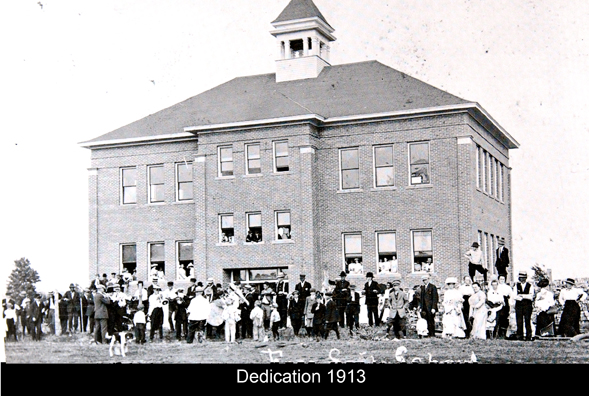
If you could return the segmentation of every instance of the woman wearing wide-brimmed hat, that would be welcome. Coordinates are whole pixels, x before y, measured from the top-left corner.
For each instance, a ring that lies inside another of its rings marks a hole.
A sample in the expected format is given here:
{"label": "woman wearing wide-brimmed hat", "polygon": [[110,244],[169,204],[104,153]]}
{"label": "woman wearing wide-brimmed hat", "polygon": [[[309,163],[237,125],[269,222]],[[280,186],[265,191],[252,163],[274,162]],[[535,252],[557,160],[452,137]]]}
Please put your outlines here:
{"label": "woman wearing wide-brimmed hat", "polygon": [[537,311],[536,326],[536,336],[555,335],[554,327],[555,315],[549,311],[550,309],[555,306],[554,293],[548,289],[550,282],[546,279],[542,279],[536,284],[540,289],[536,295],[535,300],[535,307]]}
{"label": "woman wearing wide-brimmed hat", "polygon": [[569,278],[566,281],[565,288],[561,290],[559,297],[559,301],[564,308],[560,320],[558,328],[558,334],[567,337],[573,337],[580,334],[580,309],[579,302],[583,301],[587,298],[587,294],[582,289],[574,287],[575,283],[575,279]]}
{"label": "woman wearing wide-brimmed hat", "polygon": [[456,287],[458,282],[456,277],[448,277],[445,282],[447,287],[443,299],[444,314],[442,320],[443,329],[442,336],[447,337],[464,338],[466,326],[463,316],[462,310],[463,304],[463,295]]}

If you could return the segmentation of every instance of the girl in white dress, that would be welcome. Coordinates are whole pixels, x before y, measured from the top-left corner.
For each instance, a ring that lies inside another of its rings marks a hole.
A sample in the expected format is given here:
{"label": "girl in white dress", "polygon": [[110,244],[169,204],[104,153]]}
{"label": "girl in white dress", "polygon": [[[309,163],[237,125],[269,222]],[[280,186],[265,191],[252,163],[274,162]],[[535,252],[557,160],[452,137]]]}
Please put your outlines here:
{"label": "girl in white dress", "polygon": [[456,337],[457,338],[465,338],[465,331],[466,327],[462,313],[462,309],[463,297],[461,292],[456,288],[457,280],[455,277],[450,277],[446,279],[447,290],[445,291],[443,301],[444,313],[442,321],[443,329],[442,336],[446,338]]}

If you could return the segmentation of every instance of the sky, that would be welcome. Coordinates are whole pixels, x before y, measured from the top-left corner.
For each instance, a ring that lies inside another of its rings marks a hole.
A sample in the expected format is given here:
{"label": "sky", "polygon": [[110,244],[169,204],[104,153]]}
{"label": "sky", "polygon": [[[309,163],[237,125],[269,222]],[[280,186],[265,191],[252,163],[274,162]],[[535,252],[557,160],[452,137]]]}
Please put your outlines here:
{"label": "sky", "polygon": [[[270,22],[287,6],[289,0],[99,0],[6,0],[0,3],[0,31],[3,60],[0,66],[0,179],[5,184],[0,199],[3,234],[0,252],[0,282],[4,283],[19,257],[27,257],[41,277],[37,290],[67,289],[70,282],[88,284],[88,193],[87,170],[90,165],[90,151],[77,145],[240,76],[273,73],[278,51]],[[536,263],[551,269],[555,279],[589,276],[584,256],[589,240],[584,228],[589,222],[589,155],[589,114],[586,96],[589,88],[589,2],[583,0],[553,1],[363,0],[314,0],[338,37],[331,47],[332,65],[375,60],[462,98],[481,104],[522,146],[510,152],[512,172],[513,234],[512,260],[515,270],[528,270]]]}

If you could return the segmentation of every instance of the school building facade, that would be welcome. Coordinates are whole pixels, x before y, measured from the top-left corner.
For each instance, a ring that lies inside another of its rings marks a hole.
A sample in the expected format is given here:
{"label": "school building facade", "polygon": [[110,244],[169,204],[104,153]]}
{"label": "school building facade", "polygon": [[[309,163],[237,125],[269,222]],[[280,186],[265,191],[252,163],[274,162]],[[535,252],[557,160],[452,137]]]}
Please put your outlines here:
{"label": "school building facade", "polygon": [[152,266],[164,272],[166,279],[182,283],[190,273],[202,282],[210,276],[223,283],[237,280],[254,283],[277,280],[278,272],[284,272],[292,284],[304,273],[314,287],[346,270],[351,283],[363,284],[367,272],[373,272],[380,283],[400,273],[406,285],[417,284],[422,273],[429,272],[438,285],[448,276],[466,276],[468,264],[463,254],[478,240],[486,254],[487,267],[492,271],[498,238],[503,238],[512,255],[510,150],[520,146],[481,106],[435,88],[376,61],[330,66],[329,55],[334,30],[311,0],[292,0],[272,25],[279,47],[276,73],[240,77],[81,145],[91,150],[91,167],[89,171],[90,275],[135,270],[138,279],[148,280]]}

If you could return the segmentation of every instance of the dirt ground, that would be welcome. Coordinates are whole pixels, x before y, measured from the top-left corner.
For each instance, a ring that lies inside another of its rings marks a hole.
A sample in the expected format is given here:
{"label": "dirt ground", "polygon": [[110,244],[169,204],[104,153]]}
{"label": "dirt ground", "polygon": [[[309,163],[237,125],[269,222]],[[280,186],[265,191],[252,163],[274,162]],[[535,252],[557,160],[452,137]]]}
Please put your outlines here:
{"label": "dirt ground", "polygon": [[6,363],[149,363],[164,364],[169,363],[258,364],[274,361],[284,363],[322,363],[345,362],[380,363],[399,363],[400,359],[407,363],[459,363],[475,361],[482,364],[541,363],[556,364],[589,363],[589,341],[573,342],[569,340],[534,341],[530,342],[502,340],[456,340],[439,338],[419,339],[415,336],[404,340],[386,339],[384,326],[376,329],[364,328],[353,338],[345,331],[341,331],[341,339],[337,340],[333,332],[327,340],[316,341],[305,337],[296,337],[292,340],[261,342],[256,342],[250,339],[229,344],[221,340],[206,340],[201,344],[175,341],[169,333],[161,340],[140,345],[130,342],[126,356],[109,356],[109,345],[93,345],[91,334],[79,333],[72,336],[46,336],[39,342],[32,341],[28,335],[20,342],[9,341],[5,345]]}

